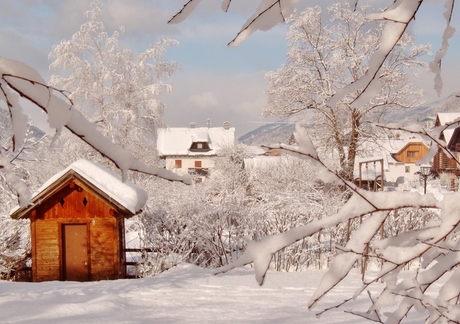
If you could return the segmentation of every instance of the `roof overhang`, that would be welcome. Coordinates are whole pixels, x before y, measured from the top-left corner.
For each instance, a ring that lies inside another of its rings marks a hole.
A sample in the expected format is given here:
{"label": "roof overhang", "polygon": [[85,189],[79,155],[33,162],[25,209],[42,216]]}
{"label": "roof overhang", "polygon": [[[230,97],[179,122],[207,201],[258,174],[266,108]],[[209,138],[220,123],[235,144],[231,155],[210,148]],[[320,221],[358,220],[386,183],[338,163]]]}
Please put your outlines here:
{"label": "roof overhang", "polygon": [[9,214],[13,219],[28,218],[28,213],[68,185],[76,185],[98,196],[102,199],[112,208],[126,217],[130,217],[139,213],[146,203],[148,198],[148,194],[145,190],[128,181],[122,182],[120,176],[105,168],[89,161],[82,159],[73,163],[64,170],[56,174],[43,184],[41,188],[34,194],[27,205],[14,208]]}
{"label": "roof overhang", "polygon": [[28,205],[21,207],[17,207],[10,212],[10,217],[14,219],[19,219],[28,218],[32,210],[36,209],[38,207],[44,202],[71,183],[87,191],[92,192],[98,195],[108,203],[114,209],[128,218],[136,215],[107,194],[101,190],[74,170],[70,169],[46,188],[33,196]]}

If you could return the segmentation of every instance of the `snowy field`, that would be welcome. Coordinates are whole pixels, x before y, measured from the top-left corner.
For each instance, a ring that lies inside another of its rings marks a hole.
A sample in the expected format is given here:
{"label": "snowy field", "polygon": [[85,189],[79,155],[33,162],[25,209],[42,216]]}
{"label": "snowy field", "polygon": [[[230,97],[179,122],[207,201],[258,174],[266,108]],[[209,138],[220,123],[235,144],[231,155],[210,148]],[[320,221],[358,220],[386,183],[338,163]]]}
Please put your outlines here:
{"label": "snowy field", "polygon": [[[363,319],[343,312],[352,307],[356,310],[365,310],[368,305],[367,294],[364,294],[343,309],[329,311],[317,319],[316,312],[307,310],[307,302],[314,289],[318,284],[323,271],[312,271],[288,273],[269,272],[264,285],[260,288],[255,282],[253,269],[237,269],[214,277],[210,271],[190,265],[181,265],[153,278],[79,283],[71,282],[20,283],[0,281],[0,323],[262,323],[370,323]],[[359,287],[360,275],[354,271],[342,286],[337,287],[331,296],[319,305],[323,307],[331,307],[349,297],[354,287]],[[404,323],[418,323],[423,322],[421,314],[415,313]]]}

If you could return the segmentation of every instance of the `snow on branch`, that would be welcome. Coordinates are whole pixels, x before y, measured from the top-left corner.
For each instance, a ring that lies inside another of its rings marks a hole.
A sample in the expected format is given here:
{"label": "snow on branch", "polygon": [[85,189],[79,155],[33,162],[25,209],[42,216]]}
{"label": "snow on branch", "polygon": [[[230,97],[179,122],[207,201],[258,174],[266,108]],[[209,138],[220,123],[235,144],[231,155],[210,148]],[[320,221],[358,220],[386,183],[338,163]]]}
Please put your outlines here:
{"label": "snow on branch", "polygon": [[168,22],[169,23],[179,23],[185,20],[193,10],[197,7],[201,0],[190,0],[185,4],[184,4],[183,8],[172,17]]}
{"label": "snow on branch", "polygon": [[[258,30],[266,31],[274,27],[279,23],[285,22],[285,19],[294,12],[295,6],[300,0],[264,0],[260,2],[258,7],[255,12],[246,22],[241,28],[234,39],[230,41],[227,45],[232,46],[238,46],[253,33]],[[180,11],[175,14],[167,23],[179,23],[186,19],[189,14],[197,7],[201,0],[189,0]],[[223,0],[222,8],[226,13],[231,5],[232,0]]]}
{"label": "snow on branch", "polygon": [[383,32],[382,40],[376,51],[372,56],[369,63],[369,68],[366,74],[356,81],[344,87],[331,97],[328,104],[333,107],[349,93],[360,91],[360,94],[354,100],[354,104],[358,106],[362,105],[370,99],[380,88],[378,75],[386,59],[404,34],[409,24],[414,18],[423,0],[399,0],[389,7],[382,13],[369,14],[368,17],[371,20],[385,20],[386,22]]}
{"label": "snow on branch", "polygon": [[[74,109],[72,103],[64,93],[47,85],[36,70],[21,62],[0,57],[0,98],[6,102],[9,108],[13,126],[14,140],[15,144],[23,140],[26,132],[26,125],[22,120],[24,115],[18,100],[18,95],[28,100],[47,113],[50,127],[55,128],[58,132],[65,127],[110,160],[121,170],[123,182],[127,179],[128,170],[137,171],[143,173],[157,176],[172,181],[179,181],[190,184],[190,178],[186,176],[180,176],[170,171],[163,169],[151,168],[142,162],[135,159],[131,152],[113,143],[96,129],[95,125],[90,122],[78,111]],[[55,91],[59,93],[63,99],[55,95]],[[3,161],[4,166],[9,164]],[[21,200],[21,204],[26,203]]]}
{"label": "snow on branch", "polygon": [[[231,263],[216,270],[215,274],[224,273],[236,267],[253,263],[257,282],[262,285],[273,255],[285,247],[328,228],[332,228],[353,219],[360,219],[360,224],[343,248],[337,248],[341,252],[334,259],[330,268],[323,277],[317,289],[311,297],[308,306],[313,309],[336,286],[345,278],[355,265],[370,254],[367,249],[371,247],[372,253],[381,263],[381,268],[378,274],[365,279],[363,275],[363,283],[351,297],[346,297],[343,302],[319,311],[318,316],[332,309],[336,309],[354,299],[376,282],[383,282],[386,286],[376,299],[371,297],[371,306],[366,313],[351,311],[358,316],[377,321],[383,322],[379,310],[388,306],[393,306],[397,295],[402,298],[395,310],[385,314],[388,322],[400,323],[412,308],[422,311],[428,308],[430,320],[442,317],[451,320],[456,317],[460,292],[460,287],[457,283],[459,276],[458,270],[454,270],[460,263],[459,244],[456,240],[460,223],[458,212],[460,202],[458,193],[445,194],[443,199],[439,201],[431,194],[422,195],[415,192],[371,192],[363,190],[346,181],[336,172],[327,168],[320,160],[306,133],[298,126],[295,137],[299,142],[298,146],[280,144],[268,146],[289,154],[314,162],[319,171],[319,179],[344,186],[352,192],[351,197],[337,213],[285,232],[264,237],[258,242],[247,240],[247,248],[241,257]],[[403,208],[418,209],[430,208],[439,210],[439,222],[428,223],[425,227],[407,231],[385,238],[381,237],[378,233],[391,213]],[[421,261],[415,276],[401,278],[399,274],[404,268],[417,260]],[[434,283],[443,285],[436,299],[425,293]],[[419,127],[408,127],[409,131],[434,138],[438,136],[429,133]],[[446,283],[437,282],[441,277],[449,273],[453,273]],[[459,122],[448,124],[447,128],[458,127]],[[438,143],[446,149],[445,143]]]}
{"label": "snow on branch", "polygon": [[435,75],[435,85],[434,87],[439,97],[442,90],[443,84],[441,76],[441,61],[444,57],[447,52],[449,45],[448,40],[453,36],[455,32],[455,28],[451,26],[451,22],[454,6],[455,0],[446,0],[445,6],[446,10],[444,14],[447,24],[444,30],[441,49],[439,49],[433,61],[429,65],[431,70]]}
{"label": "snow on branch", "polygon": [[[247,248],[241,257],[231,263],[216,270],[215,274],[223,273],[237,267],[254,262],[255,274],[257,282],[262,285],[272,257],[274,253],[300,240],[319,232],[324,229],[334,227],[349,220],[361,217],[368,216],[362,224],[353,234],[343,250],[334,260],[331,268],[324,276],[317,290],[311,298],[309,305],[310,309],[342,280],[362,257],[366,247],[371,241],[388,216],[390,211],[397,209],[416,206],[418,208],[442,208],[442,203],[438,202],[433,195],[429,194],[423,196],[417,193],[385,192],[376,193],[363,190],[342,178],[335,172],[327,168],[320,160],[305,133],[298,126],[296,134],[300,144],[296,147],[282,144],[268,147],[277,149],[289,154],[315,162],[320,173],[320,178],[327,182],[339,183],[351,190],[353,194],[341,209],[335,214],[322,219],[313,221],[306,225],[291,229],[286,232],[264,237],[258,242],[247,240]],[[412,247],[405,254],[397,253],[393,254],[394,249],[388,248],[380,253],[387,266],[379,277],[383,277],[392,271],[412,260],[431,247],[416,240]],[[442,228],[438,227],[427,230],[434,239],[430,242],[439,241],[447,236],[453,229],[450,224]],[[322,176],[327,174],[328,172],[331,176]]]}
{"label": "snow on branch", "polygon": [[283,1],[279,0],[273,1],[262,1],[254,14],[246,22],[233,40],[232,40],[226,45],[233,46],[238,46],[253,33],[257,30],[267,31],[275,26],[279,23],[285,22],[286,18],[294,12],[295,4],[300,0],[285,0]]}
{"label": "snow on branch", "polygon": [[440,126],[438,126],[430,130],[423,129],[420,125],[416,124],[403,127],[387,125],[376,124],[376,127],[389,130],[397,130],[405,132],[419,135],[431,141],[430,150],[424,155],[425,156],[416,163],[419,165],[429,163],[434,157],[440,148],[449,158],[450,158],[457,162],[458,165],[460,165],[460,161],[458,158],[458,156],[448,149],[448,143],[445,143],[441,138],[441,134],[446,130],[460,128],[460,120],[450,122]]}
{"label": "snow on branch", "polygon": [[5,178],[7,182],[16,193],[18,198],[18,202],[20,206],[25,206],[30,200],[32,196],[32,192],[28,187],[14,172],[14,168],[10,160],[7,156],[2,148],[0,148],[0,169],[2,169],[5,174]]}
{"label": "snow on branch", "polygon": [[[379,74],[383,64],[405,32],[409,24],[413,20],[421,5],[424,0],[396,0],[382,12],[367,15],[370,20],[386,20],[383,39],[377,50],[372,56],[369,69],[365,75],[356,81],[346,86],[339,91],[329,100],[328,104],[333,107],[348,94],[357,91],[361,94],[354,100],[354,104],[358,106],[367,101],[380,89]],[[292,14],[299,0],[261,0],[258,7],[253,14],[240,29],[235,38],[228,43],[229,46],[237,46],[257,30],[267,31],[280,23],[285,22],[285,18]],[[445,5],[446,9],[445,16],[447,23],[442,40],[442,45],[430,67],[435,74],[435,88],[439,95],[442,89],[442,80],[440,75],[441,61],[448,49],[448,40],[453,36],[455,29],[450,24],[452,16],[455,0],[446,0]],[[178,13],[170,19],[168,23],[180,23],[197,7],[201,0],[189,0]],[[222,9],[227,12],[233,0],[223,0]],[[355,0],[349,0],[350,7],[356,9],[359,1]]]}

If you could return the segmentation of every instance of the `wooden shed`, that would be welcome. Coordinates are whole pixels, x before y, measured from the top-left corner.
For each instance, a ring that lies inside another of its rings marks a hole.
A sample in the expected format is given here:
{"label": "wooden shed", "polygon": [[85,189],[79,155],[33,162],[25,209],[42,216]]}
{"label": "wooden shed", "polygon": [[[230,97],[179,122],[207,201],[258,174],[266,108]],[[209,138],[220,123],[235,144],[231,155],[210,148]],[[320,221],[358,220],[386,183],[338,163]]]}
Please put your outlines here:
{"label": "wooden shed", "polygon": [[13,219],[30,218],[31,232],[32,278],[34,282],[57,280],[80,281],[90,281],[125,278],[125,258],[124,219],[132,216],[139,212],[147,200],[147,193],[142,189],[129,182],[123,183],[115,173],[86,160],[79,160],[47,181],[33,196],[29,205],[17,208],[10,213]]}

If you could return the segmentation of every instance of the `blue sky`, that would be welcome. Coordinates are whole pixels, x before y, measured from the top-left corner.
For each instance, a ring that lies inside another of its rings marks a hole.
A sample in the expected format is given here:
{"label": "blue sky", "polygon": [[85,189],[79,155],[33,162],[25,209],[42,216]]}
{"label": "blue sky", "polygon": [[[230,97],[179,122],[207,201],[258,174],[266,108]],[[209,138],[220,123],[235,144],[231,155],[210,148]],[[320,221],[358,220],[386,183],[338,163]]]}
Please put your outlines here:
{"label": "blue sky", "polygon": [[[220,126],[225,121],[229,121],[239,136],[273,119],[261,119],[261,112],[265,103],[265,92],[267,85],[264,77],[266,72],[277,69],[284,61],[287,48],[285,43],[286,27],[281,25],[267,32],[256,32],[238,48],[230,48],[225,45],[233,38],[260,1],[235,0],[229,13],[222,13],[219,0],[204,0],[194,13],[182,23],[168,26],[167,21],[185,4],[187,0],[106,0],[103,12],[103,20],[109,35],[122,24],[127,30],[122,40],[127,48],[143,51],[160,38],[167,37],[178,40],[180,45],[169,50],[166,57],[177,62],[183,67],[168,82],[174,86],[174,92],[163,100],[169,105],[163,118],[169,127],[186,127],[193,121],[199,126],[205,126],[207,118],[211,118],[213,126]],[[0,55],[20,60],[36,68],[48,81],[50,76],[48,55],[53,45],[71,37],[85,20],[82,14],[89,9],[90,0],[14,0],[0,0]],[[433,42],[433,51],[438,49],[443,28],[443,1],[425,0],[423,7],[410,31],[416,35],[418,42]],[[443,64],[445,89],[442,98],[457,90],[457,81],[460,70],[457,60],[460,42],[458,32],[451,42],[456,45],[451,47]],[[427,102],[438,99],[433,90],[432,76],[422,76],[417,79],[417,84],[425,89]],[[334,1],[312,1],[300,0],[300,5],[320,3],[324,6]],[[460,22],[460,9],[455,9],[458,16]]]}

